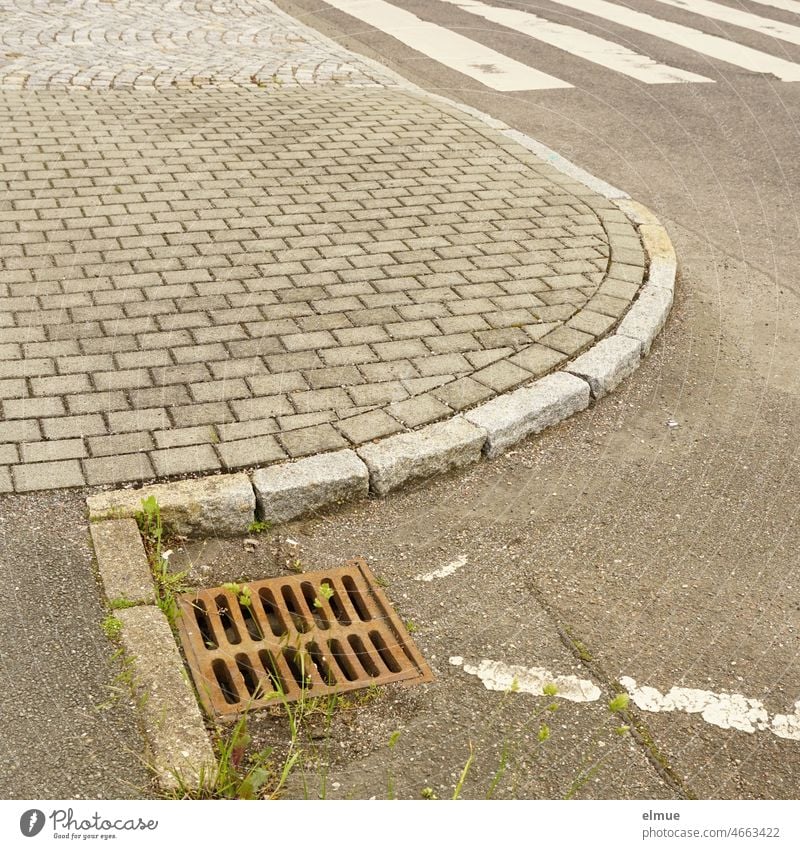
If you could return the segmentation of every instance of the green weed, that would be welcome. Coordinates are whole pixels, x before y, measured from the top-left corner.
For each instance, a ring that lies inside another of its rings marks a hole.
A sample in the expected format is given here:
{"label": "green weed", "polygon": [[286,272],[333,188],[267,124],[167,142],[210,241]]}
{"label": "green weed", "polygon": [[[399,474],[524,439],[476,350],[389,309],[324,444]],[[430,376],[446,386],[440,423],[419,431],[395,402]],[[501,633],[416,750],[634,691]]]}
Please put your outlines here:
{"label": "green weed", "polygon": [[109,615],[102,620],[101,627],[105,635],[111,640],[118,638],[122,629],[122,624],[119,619],[112,615]]}
{"label": "green weed", "polygon": [[162,519],[160,507],[155,497],[151,495],[141,500],[142,510],[134,514],[143,538],[155,584],[158,605],[174,629],[180,612],[177,597],[189,589],[186,583],[186,572],[170,572],[169,567],[169,557],[172,551],[162,549],[167,531]]}

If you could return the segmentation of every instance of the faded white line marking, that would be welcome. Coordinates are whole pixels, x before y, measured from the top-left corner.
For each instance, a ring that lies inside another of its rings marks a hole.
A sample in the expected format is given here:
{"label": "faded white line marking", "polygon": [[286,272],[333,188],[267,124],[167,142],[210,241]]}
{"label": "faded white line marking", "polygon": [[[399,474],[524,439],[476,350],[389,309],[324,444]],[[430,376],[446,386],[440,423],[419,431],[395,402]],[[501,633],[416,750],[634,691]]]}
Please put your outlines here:
{"label": "faded white line marking", "polygon": [[489,6],[476,0],[442,0],[465,11],[514,30],[586,60],[650,84],[682,83],[687,82],[714,82],[707,77],[657,62],[648,56],[640,54],[628,48],[573,27],[552,22],[521,10]]}
{"label": "faded white line marking", "polygon": [[666,695],[653,687],[639,687],[634,679],[622,676],[620,682],[640,709],[650,712],[682,711],[688,713],[699,713],[706,722],[724,729],[733,729],[750,733],[767,729],[780,738],[800,741],[800,701],[795,702],[795,714],[775,714],[771,720],[762,702],[737,693],[716,693],[705,690],[677,687],[672,687]]}
{"label": "faded white line marking", "polygon": [[450,657],[450,665],[459,666],[468,674],[477,676],[489,690],[506,692],[511,689],[535,695],[543,695],[543,688],[549,684],[553,684],[557,687],[556,697],[576,702],[587,702],[599,700],[601,693],[600,689],[592,682],[572,675],[560,676],[540,667],[529,668],[505,664],[501,661],[483,659],[476,665],[466,662],[460,657]]}
{"label": "faded white line marking", "polygon": [[777,736],[782,738],[800,741],[800,699],[795,704],[795,710],[794,714],[778,714],[773,717],[771,725],[771,730]]}
{"label": "faded white line marking", "polygon": [[620,682],[630,695],[637,707],[648,712],[664,712],[679,711],[687,713],[699,713],[706,722],[724,729],[732,729],[753,733],[757,730],[763,730],[769,727],[769,716],[762,702],[736,693],[716,693],[704,690],[679,687],[672,687],[665,696],[655,687],[639,687],[634,679],[627,677],[621,677]]}
{"label": "faded white line marking", "polygon": [[566,88],[573,88],[569,83],[518,62],[481,44],[433,23],[422,20],[415,15],[381,0],[325,0],[329,5],[386,33],[415,50],[497,91],[515,91]]}
{"label": "faded white line marking", "polygon": [[679,24],[635,11],[629,8],[601,0],[553,0],[558,4],[590,14],[679,45],[685,48],[758,73],[770,73],[782,81],[800,81],[800,65],[788,61],[748,47],[744,45]]}
{"label": "faded white line marking", "polygon": [[796,0],[753,0],[753,2],[782,10],[800,14],[800,3]]}
{"label": "faded white line marking", "polygon": [[[638,685],[633,678],[622,676],[619,681],[639,709],[649,712],[680,712],[699,715],[706,722],[722,729],[753,733],[766,730],[783,739],[800,741],[800,700],[796,701],[793,714],[775,714],[771,718],[762,701],[736,693],[717,693],[706,690],[673,686],[665,695],[655,687]],[[556,685],[556,697],[576,702],[594,702],[602,696],[602,692],[592,681],[572,675],[558,675],[542,667],[524,667],[484,658],[476,664],[466,661],[460,656],[450,656],[449,664],[461,668],[466,674],[477,676],[488,690],[506,692],[511,691],[543,696],[545,686]]]}
{"label": "faded white line marking", "polygon": [[454,573],[459,569],[466,565],[467,561],[467,557],[463,555],[457,558],[446,565],[429,573],[424,574],[417,576],[416,580],[430,582],[436,579],[446,577]]}
{"label": "faded white line marking", "polygon": [[740,27],[795,44],[800,44],[800,28],[786,23],[767,19],[751,13],[719,4],[710,0],[656,0],[662,3]]}

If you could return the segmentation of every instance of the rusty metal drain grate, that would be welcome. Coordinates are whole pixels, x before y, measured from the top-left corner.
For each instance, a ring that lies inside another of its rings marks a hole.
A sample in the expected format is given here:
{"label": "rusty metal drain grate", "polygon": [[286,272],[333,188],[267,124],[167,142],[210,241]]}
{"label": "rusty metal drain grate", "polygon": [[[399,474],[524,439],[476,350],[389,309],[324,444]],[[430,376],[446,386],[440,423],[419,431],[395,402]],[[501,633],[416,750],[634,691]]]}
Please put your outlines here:
{"label": "rusty metal drain grate", "polygon": [[335,569],[253,582],[234,587],[206,589],[180,597],[179,634],[200,699],[208,713],[225,716],[276,703],[276,693],[290,700],[339,693],[391,682],[418,683],[432,680],[431,671],[363,560],[357,559]]}

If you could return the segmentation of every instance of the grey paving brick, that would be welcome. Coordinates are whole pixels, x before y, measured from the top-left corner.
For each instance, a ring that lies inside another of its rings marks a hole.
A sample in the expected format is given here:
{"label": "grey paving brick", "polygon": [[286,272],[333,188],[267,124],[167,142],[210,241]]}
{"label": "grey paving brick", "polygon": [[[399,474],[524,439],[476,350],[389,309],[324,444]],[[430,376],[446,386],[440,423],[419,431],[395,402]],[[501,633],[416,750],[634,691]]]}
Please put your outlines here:
{"label": "grey paving brick", "polygon": [[171,423],[166,409],[161,407],[145,408],[129,411],[113,412],[107,415],[110,433],[119,433],[137,431],[144,431],[167,428]]}
{"label": "grey paving brick", "polygon": [[85,440],[90,453],[93,457],[109,457],[149,450],[153,447],[153,439],[149,432],[133,432],[106,436],[90,436]]}
{"label": "grey paving brick", "polygon": [[222,443],[216,446],[224,468],[229,469],[266,465],[286,458],[286,454],[273,436],[267,435]]}
{"label": "grey paving brick", "polygon": [[452,415],[452,409],[429,393],[412,397],[406,400],[390,404],[387,408],[387,412],[407,427],[412,428],[448,417]]}
{"label": "grey paving brick", "polygon": [[313,426],[285,432],[280,435],[280,441],[290,457],[295,458],[307,456],[313,454],[336,450],[348,447],[348,441],[327,422]]}
{"label": "grey paving brick", "polygon": [[402,425],[382,410],[374,410],[337,422],[337,428],[352,444],[357,445],[402,431]]}
{"label": "grey paving brick", "polygon": [[424,376],[443,375],[457,375],[472,371],[472,367],[469,361],[460,353],[450,353],[452,354],[430,355],[412,361],[420,374]]}
{"label": "grey paving brick", "polygon": [[509,362],[519,366],[530,372],[532,376],[540,376],[562,364],[566,361],[567,355],[543,345],[534,344],[509,357]]}
{"label": "grey paving brick", "polygon": [[278,415],[287,415],[295,412],[287,397],[283,395],[274,395],[247,399],[230,401],[230,406],[238,420],[243,421],[254,419],[268,419]]}
{"label": "grey paving brick", "polygon": [[111,483],[116,484],[131,481],[148,480],[156,477],[153,467],[148,457],[142,453],[116,455],[112,458],[107,457],[88,459],[83,461],[87,484],[92,485],[107,484]]}
{"label": "grey paving brick", "polygon": [[503,360],[472,373],[472,377],[478,382],[487,386],[498,393],[503,392],[524,382],[531,379],[531,373],[511,362]]}
{"label": "grey paving brick", "polygon": [[336,366],[360,364],[376,361],[379,357],[372,348],[366,345],[362,345],[342,346],[321,351],[321,356],[327,366]]}
{"label": "grey paving brick", "polygon": [[567,324],[567,326],[592,335],[596,338],[601,337],[614,325],[615,321],[614,317],[601,314],[587,309],[583,309],[574,315]]}
{"label": "grey paving brick", "polygon": [[29,463],[64,460],[84,457],[88,455],[82,439],[65,439],[26,443],[21,446],[21,453],[23,462]]}
{"label": "grey paving brick", "polygon": [[85,486],[85,479],[79,461],[75,459],[59,461],[27,464],[11,467],[16,491],[23,492]]}
{"label": "grey paving brick", "polygon": [[345,391],[339,388],[334,388],[292,393],[290,397],[293,405],[299,413],[307,413],[330,409],[340,409],[353,406],[352,401]]}
{"label": "grey paving brick", "polygon": [[161,449],[150,452],[149,456],[157,475],[166,477],[195,472],[210,471],[220,469],[222,465],[212,446],[208,445],[196,445],[192,446]]}
{"label": "grey paving brick", "polygon": [[27,383],[25,379],[17,378],[0,380],[0,399],[7,399],[27,397],[29,394]]}
{"label": "grey paving brick", "polygon": [[27,398],[1,401],[0,405],[5,419],[27,419],[41,417],[65,415],[66,411],[63,401],[60,397],[50,397],[48,398]]}
{"label": "grey paving brick", "polygon": [[151,436],[157,448],[179,447],[188,445],[211,444],[218,442],[219,438],[216,427],[212,425],[201,425],[186,427],[177,427],[166,430],[154,431]]}
{"label": "grey paving brick", "polygon": [[49,439],[65,439],[106,434],[107,428],[102,416],[94,414],[66,416],[60,418],[42,419],[42,426],[45,437]]}
{"label": "grey paving brick", "polygon": [[306,375],[309,385],[314,389],[322,389],[334,387],[351,386],[364,383],[365,379],[355,366],[344,366],[313,370],[308,371]]}
{"label": "grey paving brick", "polygon": [[447,383],[439,389],[434,390],[431,394],[456,411],[460,411],[486,400],[494,394],[492,389],[474,380],[470,377],[463,377]]}
{"label": "grey paving brick", "polygon": [[[5,466],[19,462],[19,457],[20,451],[16,445],[12,444],[0,444],[0,465]],[[23,449],[26,446],[22,446]]]}
{"label": "grey paving brick", "polygon": [[233,441],[277,432],[279,429],[276,419],[266,418],[268,419],[257,419],[239,422],[225,423],[216,425],[216,430],[219,436],[222,441]]}

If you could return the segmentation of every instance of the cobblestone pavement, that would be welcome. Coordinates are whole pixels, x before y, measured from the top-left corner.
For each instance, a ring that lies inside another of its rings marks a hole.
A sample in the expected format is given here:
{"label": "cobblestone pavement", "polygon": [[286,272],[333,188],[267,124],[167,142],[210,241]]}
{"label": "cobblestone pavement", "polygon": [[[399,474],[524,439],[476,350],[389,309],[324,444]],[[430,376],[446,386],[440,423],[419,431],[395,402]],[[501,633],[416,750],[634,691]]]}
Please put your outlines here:
{"label": "cobblestone pavement", "polygon": [[[111,483],[261,465],[365,442],[441,419],[556,369],[609,331],[626,310],[642,281],[644,258],[635,230],[615,205],[562,174],[480,121],[415,93],[388,88],[342,86],[330,75],[327,85],[129,90],[0,88],[0,329],[0,492]],[[117,2],[106,15],[106,33],[114,30],[138,57],[137,33],[159,34],[158,22],[125,17],[131,6]],[[208,15],[232,12],[232,4],[174,3],[162,20],[188,34],[191,12],[197,13],[197,39],[206,39]],[[283,18],[241,3],[236,8],[258,19],[252,31],[290,40]],[[57,20],[57,26],[94,42],[81,17],[104,4],[81,3]],[[344,65],[351,54],[320,41],[318,57]],[[48,22],[52,3],[31,6],[30,20]],[[248,18],[231,15],[231,33],[245,31]],[[237,45],[223,30],[218,42]]]}
{"label": "cobblestone pavement", "polygon": [[67,4],[50,0],[0,0],[0,86],[7,88],[35,88],[68,86],[88,88],[147,88],[249,85],[297,85],[339,83],[363,86],[396,84],[395,78],[325,40],[263,0],[161,0],[155,3],[138,0],[72,0]]}

